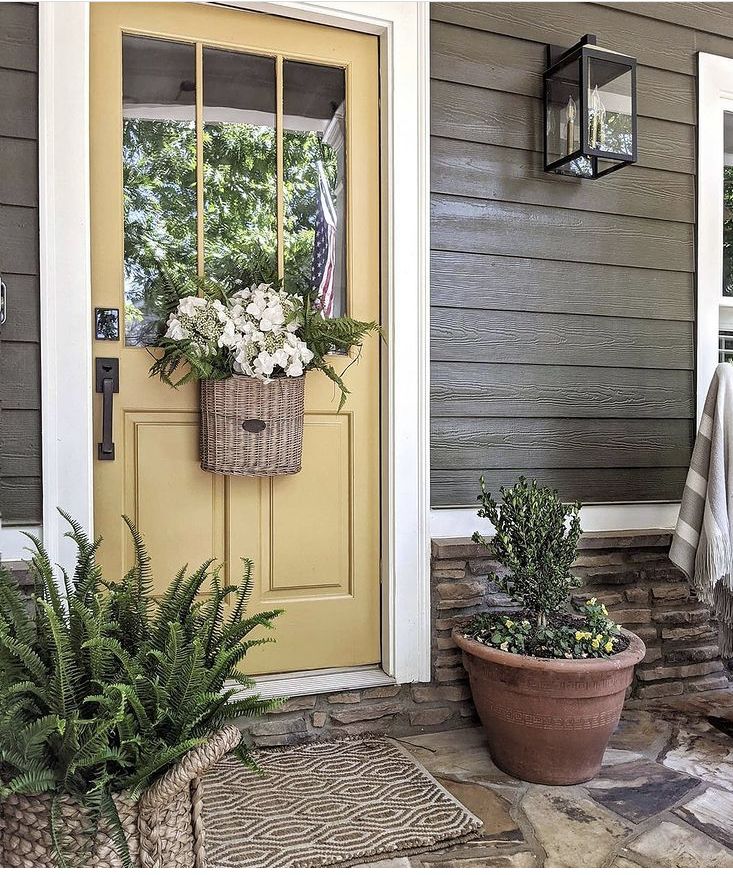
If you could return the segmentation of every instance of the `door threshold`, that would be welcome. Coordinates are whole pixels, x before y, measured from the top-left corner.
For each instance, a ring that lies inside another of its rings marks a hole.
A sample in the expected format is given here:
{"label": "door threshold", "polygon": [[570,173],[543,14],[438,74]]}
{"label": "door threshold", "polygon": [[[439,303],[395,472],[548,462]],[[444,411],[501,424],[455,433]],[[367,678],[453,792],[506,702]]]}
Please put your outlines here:
{"label": "door threshold", "polygon": [[396,683],[395,679],[384,672],[378,665],[347,668],[323,669],[284,673],[254,677],[254,688],[241,690],[233,698],[242,698],[255,692],[265,698],[292,697],[392,685]]}

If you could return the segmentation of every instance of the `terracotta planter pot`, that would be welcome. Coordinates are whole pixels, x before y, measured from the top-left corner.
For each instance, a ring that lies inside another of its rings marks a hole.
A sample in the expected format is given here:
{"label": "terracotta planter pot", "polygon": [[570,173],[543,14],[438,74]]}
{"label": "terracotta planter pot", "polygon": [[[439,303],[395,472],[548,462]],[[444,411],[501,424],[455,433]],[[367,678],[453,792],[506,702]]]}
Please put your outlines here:
{"label": "terracotta planter pot", "polygon": [[504,652],[469,639],[455,628],[452,638],[463,652],[463,661],[469,676],[474,703],[486,733],[492,758],[499,768],[513,776],[530,782],[553,785],[571,785],[590,780],[598,773],[606,746],[619,720],[627,689],[633,679],[634,667],[645,655],[645,646],[639,637],[624,629],[623,634],[630,642],[626,650],[607,659],[564,660],[542,659]]}

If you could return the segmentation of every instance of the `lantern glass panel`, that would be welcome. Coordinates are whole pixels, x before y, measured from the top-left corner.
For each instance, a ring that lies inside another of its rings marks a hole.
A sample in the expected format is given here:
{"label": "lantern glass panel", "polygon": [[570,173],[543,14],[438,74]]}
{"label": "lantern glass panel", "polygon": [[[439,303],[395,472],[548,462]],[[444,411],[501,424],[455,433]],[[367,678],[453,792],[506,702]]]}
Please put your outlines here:
{"label": "lantern glass panel", "polygon": [[560,68],[551,76],[546,79],[546,90],[547,164],[566,158],[581,148],[580,82],[580,61],[576,58]]}
{"label": "lantern glass panel", "polygon": [[589,150],[633,158],[633,84],[631,67],[612,59],[588,57],[588,75],[586,104],[588,117],[587,137]]}

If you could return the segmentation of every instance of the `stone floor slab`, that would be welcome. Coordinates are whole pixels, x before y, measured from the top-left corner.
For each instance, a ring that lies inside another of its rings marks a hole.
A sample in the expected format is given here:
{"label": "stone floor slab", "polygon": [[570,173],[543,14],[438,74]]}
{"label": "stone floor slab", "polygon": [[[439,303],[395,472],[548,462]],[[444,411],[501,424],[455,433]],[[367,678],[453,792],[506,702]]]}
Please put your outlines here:
{"label": "stone floor slab", "polygon": [[628,849],[642,858],[645,866],[655,866],[671,868],[720,867],[733,867],[733,853],[725,847],[708,836],[685,824],[665,821],[657,824],[628,844]]}
{"label": "stone floor slab", "polygon": [[620,750],[612,748],[608,748],[603,755],[602,766],[610,766],[629,762],[643,758],[643,755],[637,752],[629,750]]}
{"label": "stone floor slab", "polygon": [[704,793],[687,802],[677,809],[675,813],[688,823],[729,847],[733,849],[733,794],[714,788],[707,788]]}
{"label": "stone floor slab", "polygon": [[617,728],[611,738],[609,746],[614,749],[628,750],[655,759],[668,743],[672,732],[672,727],[669,722],[654,716],[650,713],[645,711],[627,710],[623,712]]}
{"label": "stone floor slab", "polygon": [[587,785],[589,795],[614,813],[634,823],[641,823],[646,819],[673,807],[699,784],[699,779],[670,769],[647,760],[643,759],[602,768],[599,776]]}
{"label": "stone floor slab", "polygon": [[[503,772],[493,763],[485,739],[481,738],[477,746],[463,746],[453,750],[447,749],[435,750],[406,743],[404,748],[435,776],[448,779],[520,786],[520,782]],[[399,739],[403,743],[409,740]]]}
{"label": "stone floor slab", "polygon": [[631,829],[602,807],[589,798],[580,787],[543,787],[536,785],[530,787],[521,800],[520,810],[528,821],[537,840],[546,853],[545,867],[599,867],[612,855],[619,842],[631,833]]}
{"label": "stone floor slab", "polygon": [[488,787],[474,783],[453,781],[442,777],[439,782],[456,798],[483,822],[482,838],[499,838],[505,841],[523,841],[522,833],[510,814],[510,808],[508,802]]}
{"label": "stone floor slab", "polygon": [[399,741],[411,747],[420,748],[436,753],[459,751],[484,746],[486,742],[485,732],[479,727],[470,727],[463,729],[414,735],[398,738]]}
{"label": "stone floor slab", "polygon": [[709,735],[697,735],[681,727],[673,748],[668,751],[663,760],[663,764],[677,771],[682,771],[717,785],[726,790],[733,791],[733,744],[728,743],[722,735],[720,740]]}

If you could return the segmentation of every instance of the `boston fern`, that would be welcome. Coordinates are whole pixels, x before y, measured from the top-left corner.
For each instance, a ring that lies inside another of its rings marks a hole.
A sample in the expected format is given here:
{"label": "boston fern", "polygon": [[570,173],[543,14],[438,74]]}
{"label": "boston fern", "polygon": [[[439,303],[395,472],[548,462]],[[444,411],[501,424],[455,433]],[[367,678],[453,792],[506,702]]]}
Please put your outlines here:
{"label": "boston fern", "polygon": [[[65,794],[77,800],[88,813],[90,844],[101,817],[113,827],[120,855],[129,866],[130,856],[112,794],[122,791],[135,798],[184,754],[202,744],[210,734],[236,718],[262,714],[279,703],[252,695],[234,699],[236,689],[253,685],[237,666],[251,647],[271,639],[248,637],[260,627],[269,629],[279,610],[247,617],[245,610],[252,588],[252,563],[246,559],[240,585],[223,585],[211,560],[190,573],[183,567],[160,598],[153,599],[151,565],[142,540],[133,523],[125,517],[135,545],[135,566],[118,582],[106,581],[95,558],[101,539],[92,543],[77,522],[65,514],[78,554],[73,575],[57,579],[42,544],[36,538],[32,564],[33,590],[30,604],[13,575],[0,567],[0,803],[14,794],[33,795],[49,792],[53,798],[50,827],[58,863],[66,864],[58,801]],[[241,760],[255,767],[242,744],[236,751]]]}

